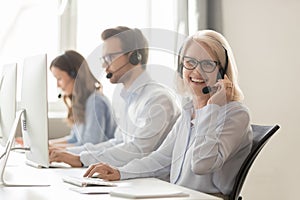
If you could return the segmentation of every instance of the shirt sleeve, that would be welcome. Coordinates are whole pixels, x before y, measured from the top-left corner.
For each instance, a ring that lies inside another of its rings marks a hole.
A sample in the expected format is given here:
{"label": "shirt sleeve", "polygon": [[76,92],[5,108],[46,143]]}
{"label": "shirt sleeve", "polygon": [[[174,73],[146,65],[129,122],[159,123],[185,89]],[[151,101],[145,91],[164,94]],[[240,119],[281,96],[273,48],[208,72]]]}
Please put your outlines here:
{"label": "shirt sleeve", "polygon": [[[130,161],[136,158],[141,158],[147,155],[159,147],[163,140],[171,129],[167,130],[170,127],[172,127],[178,117],[179,113],[171,99],[166,95],[162,95],[158,93],[149,98],[147,102],[132,109],[134,112],[129,111],[128,117],[127,121],[134,121],[134,127],[129,129],[130,131],[119,129],[120,136],[118,136],[123,138],[123,142],[116,145],[110,148],[107,148],[101,151],[93,152],[89,154],[81,154],[80,158],[82,163],[86,166],[99,162],[104,162],[117,167],[125,165]],[[133,118],[129,118],[133,116]]]}
{"label": "shirt sleeve", "polygon": [[[74,153],[82,149],[81,146],[87,143],[95,144],[103,142],[108,140],[113,137],[116,126],[113,115],[111,107],[108,101],[106,101],[105,97],[97,93],[93,93],[87,100],[86,104],[85,115],[85,123],[80,123],[82,124],[76,123],[73,127],[73,136],[72,143],[79,148],[74,148]],[[69,149],[72,153],[72,148]]]}
{"label": "shirt sleeve", "polygon": [[82,144],[89,143],[95,144],[100,143],[112,138],[113,137],[116,125],[114,122],[113,117],[112,109],[111,109],[109,104],[108,103],[105,99],[105,97],[100,94],[92,94],[87,101],[85,115],[85,128],[83,133],[82,134]]}
{"label": "shirt sleeve", "polygon": [[73,144],[78,142],[76,135],[74,131],[76,131],[74,126],[73,124],[72,130],[71,128],[70,134],[65,137],[66,140],[68,144]]}
{"label": "shirt sleeve", "polygon": [[241,148],[240,146],[243,142],[244,138],[247,137],[246,131],[250,120],[249,114],[246,109],[241,109],[241,106],[237,106],[233,103],[230,108],[223,109],[219,106],[214,104],[210,104],[196,111],[196,124],[195,122],[196,134],[195,141],[193,145],[194,150],[193,151],[191,163],[193,173],[200,175],[213,172],[221,168],[226,160],[232,155],[233,155]]}
{"label": "shirt sleeve", "polygon": [[[100,143],[97,144],[87,143],[83,145],[74,147],[68,147],[67,150],[68,151],[72,153],[79,154],[82,158],[84,160],[92,160],[94,159],[94,155],[97,152],[105,150],[103,149],[111,148],[121,142],[117,140],[119,139],[114,138],[107,141]],[[95,153],[91,153],[94,152],[96,152]]]}
{"label": "shirt sleeve", "polygon": [[180,123],[181,120],[177,120],[177,122],[174,126],[172,130],[162,144],[158,149],[147,156],[140,159],[135,159],[130,162],[124,166],[117,169],[120,171],[121,179],[141,178],[144,177],[165,177],[169,175],[172,161],[172,154],[175,143],[176,137]]}

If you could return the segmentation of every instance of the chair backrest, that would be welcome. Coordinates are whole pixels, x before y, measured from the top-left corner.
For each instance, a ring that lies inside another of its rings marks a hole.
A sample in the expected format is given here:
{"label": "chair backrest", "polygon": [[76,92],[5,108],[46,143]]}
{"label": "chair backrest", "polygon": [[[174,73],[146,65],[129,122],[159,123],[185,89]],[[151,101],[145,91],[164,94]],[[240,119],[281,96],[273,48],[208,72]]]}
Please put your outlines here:
{"label": "chair backrest", "polygon": [[253,135],[253,143],[251,151],[243,163],[236,177],[232,192],[229,196],[229,200],[234,200],[241,199],[243,198],[239,196],[243,185],[250,168],[252,165],[257,156],[268,141],[280,127],[279,125],[269,126],[252,124],[251,127],[252,127]]}

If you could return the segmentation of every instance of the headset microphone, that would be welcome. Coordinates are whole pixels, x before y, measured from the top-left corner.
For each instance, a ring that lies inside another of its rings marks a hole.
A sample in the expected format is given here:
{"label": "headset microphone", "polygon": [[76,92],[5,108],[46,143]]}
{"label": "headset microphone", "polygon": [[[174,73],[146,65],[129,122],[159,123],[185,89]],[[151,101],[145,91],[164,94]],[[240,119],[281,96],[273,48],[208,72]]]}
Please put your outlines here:
{"label": "headset microphone", "polygon": [[128,62],[118,68],[117,70],[112,73],[112,72],[107,73],[106,78],[108,79],[112,78],[113,74],[114,73],[115,73],[120,70],[125,66],[131,62]]}
{"label": "headset microphone", "polygon": [[208,94],[208,93],[217,91],[218,87],[216,86],[207,86],[203,88],[202,91],[203,94]]}
{"label": "headset microphone", "polygon": [[114,75],[110,72],[108,74],[107,72],[106,78],[109,79]]}
{"label": "headset microphone", "polygon": [[207,86],[203,88],[202,91],[203,94],[207,94],[211,92],[212,90],[213,89],[209,86]]}
{"label": "headset microphone", "polygon": [[[72,81],[73,80],[76,78],[77,74],[75,71],[73,71],[69,74],[71,78],[65,85],[66,88]],[[63,96],[64,92],[60,87],[57,88],[58,94],[58,98],[61,98]]]}
{"label": "headset microphone", "polygon": [[61,88],[57,88],[58,97],[59,99],[63,96],[63,92]]}

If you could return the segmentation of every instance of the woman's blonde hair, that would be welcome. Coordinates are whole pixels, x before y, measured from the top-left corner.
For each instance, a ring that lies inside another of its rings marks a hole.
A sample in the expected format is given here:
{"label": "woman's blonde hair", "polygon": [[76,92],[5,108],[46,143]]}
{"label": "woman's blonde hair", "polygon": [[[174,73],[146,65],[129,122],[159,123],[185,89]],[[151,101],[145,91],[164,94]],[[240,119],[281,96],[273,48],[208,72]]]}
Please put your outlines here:
{"label": "woman's blonde hair", "polygon": [[177,69],[178,73],[177,80],[177,88],[180,94],[184,94],[186,91],[182,78],[182,57],[187,49],[191,43],[195,42],[210,49],[211,53],[213,53],[221,64],[220,65],[224,72],[227,76],[229,80],[233,83],[234,87],[233,88],[233,100],[238,101],[243,100],[244,96],[238,84],[238,72],[236,64],[231,47],[227,41],[224,36],[217,32],[212,30],[201,30],[196,33],[187,39],[180,50],[178,56],[178,65]]}

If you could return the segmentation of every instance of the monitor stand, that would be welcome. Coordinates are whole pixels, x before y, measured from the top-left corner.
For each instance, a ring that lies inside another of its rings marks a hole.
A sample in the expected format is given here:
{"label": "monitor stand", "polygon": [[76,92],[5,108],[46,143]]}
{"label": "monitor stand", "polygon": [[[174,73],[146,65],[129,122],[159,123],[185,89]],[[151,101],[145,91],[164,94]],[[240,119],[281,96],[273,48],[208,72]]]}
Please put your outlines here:
{"label": "monitor stand", "polygon": [[5,149],[3,153],[0,157],[1,157],[0,162],[0,186],[9,187],[32,187],[51,186],[48,184],[16,184],[6,183],[6,181],[4,179],[4,173],[9,155],[15,140],[15,136],[17,131],[17,127],[19,122],[22,115],[25,111],[23,108],[22,110],[18,111],[17,111],[15,120],[14,121],[13,125],[10,131],[9,137],[7,141]]}

